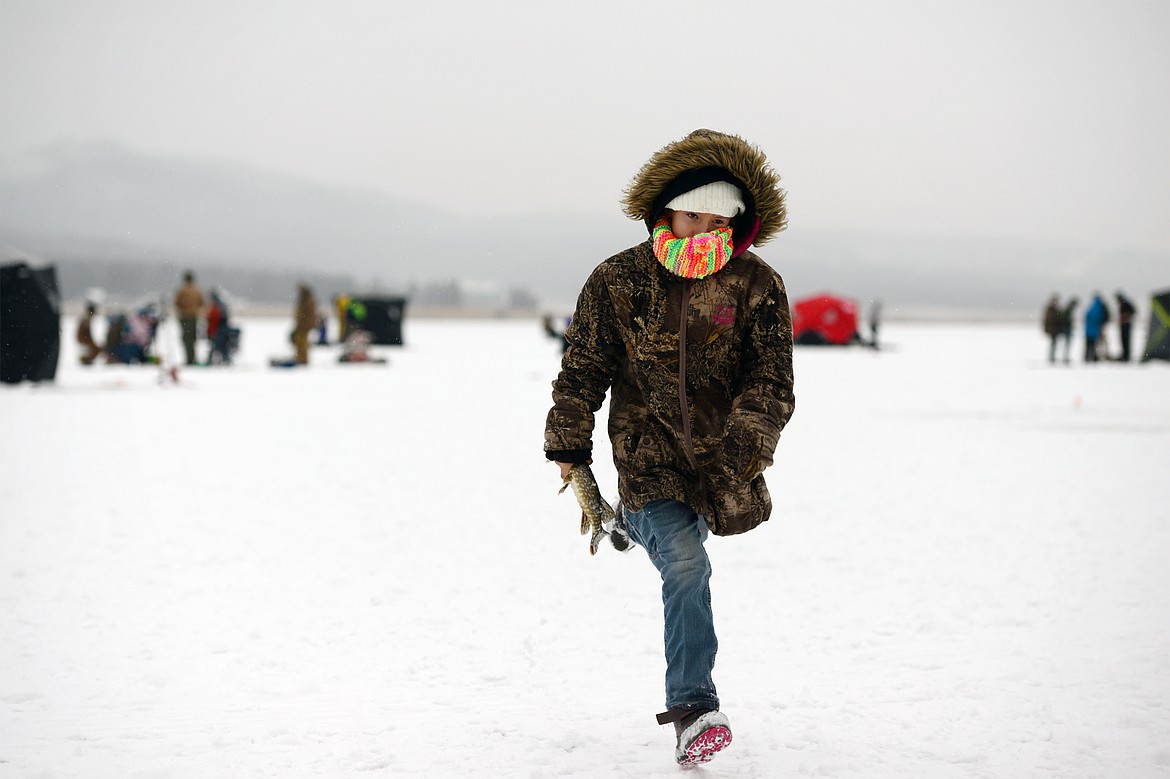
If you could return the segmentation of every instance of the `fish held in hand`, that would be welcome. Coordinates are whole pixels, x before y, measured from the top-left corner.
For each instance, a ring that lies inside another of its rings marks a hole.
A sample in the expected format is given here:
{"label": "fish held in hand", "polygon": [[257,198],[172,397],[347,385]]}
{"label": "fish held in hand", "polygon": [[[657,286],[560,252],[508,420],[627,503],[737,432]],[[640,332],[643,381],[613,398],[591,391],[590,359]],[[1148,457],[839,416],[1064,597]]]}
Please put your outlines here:
{"label": "fish held in hand", "polygon": [[615,518],[615,512],[608,502],[602,497],[594,476],[588,464],[579,463],[572,466],[560,491],[562,494],[570,485],[582,510],[581,535],[592,532],[590,543],[590,554],[595,555],[603,538],[611,535],[604,529],[606,524],[612,525]]}

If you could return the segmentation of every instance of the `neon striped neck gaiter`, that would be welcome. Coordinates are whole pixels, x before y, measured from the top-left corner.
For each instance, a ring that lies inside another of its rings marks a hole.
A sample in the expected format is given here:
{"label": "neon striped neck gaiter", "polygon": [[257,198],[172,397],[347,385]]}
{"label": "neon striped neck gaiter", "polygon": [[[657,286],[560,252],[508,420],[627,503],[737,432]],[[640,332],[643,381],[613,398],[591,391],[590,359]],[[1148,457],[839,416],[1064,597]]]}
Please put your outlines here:
{"label": "neon striped neck gaiter", "polygon": [[733,246],[731,241],[732,229],[728,227],[686,238],[678,238],[672,232],[669,219],[664,215],[656,224],[652,234],[653,252],[660,264],[673,274],[689,279],[701,279],[717,272],[725,266],[732,256]]}

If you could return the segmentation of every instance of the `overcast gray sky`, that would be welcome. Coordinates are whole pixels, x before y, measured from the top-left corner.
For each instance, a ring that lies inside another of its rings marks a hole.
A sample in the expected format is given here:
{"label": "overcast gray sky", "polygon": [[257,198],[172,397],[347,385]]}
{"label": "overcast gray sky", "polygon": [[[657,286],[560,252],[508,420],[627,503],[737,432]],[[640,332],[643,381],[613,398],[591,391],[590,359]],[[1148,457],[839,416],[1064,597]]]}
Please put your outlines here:
{"label": "overcast gray sky", "polygon": [[218,159],[294,174],[325,183],[369,187],[426,203],[499,214],[558,210],[616,213],[621,189],[653,150],[701,125],[739,134],[764,148],[789,189],[791,229],[875,228],[908,233],[990,235],[1099,247],[1170,251],[1170,2],[879,2],[639,2],[635,0],[358,2],[81,2],[0,0],[0,174],[22,176],[39,151],[62,141],[113,140],[150,154]]}

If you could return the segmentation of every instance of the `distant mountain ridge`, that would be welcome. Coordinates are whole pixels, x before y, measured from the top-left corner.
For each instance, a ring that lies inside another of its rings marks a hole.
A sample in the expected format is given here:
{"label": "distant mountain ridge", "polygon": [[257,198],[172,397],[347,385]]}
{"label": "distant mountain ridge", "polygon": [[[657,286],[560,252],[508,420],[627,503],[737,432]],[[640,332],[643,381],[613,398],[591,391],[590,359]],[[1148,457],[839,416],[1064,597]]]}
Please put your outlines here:
{"label": "distant mountain ridge", "polygon": [[491,280],[505,287],[528,287],[546,298],[572,300],[589,269],[617,244],[637,240],[637,227],[615,217],[614,239],[597,238],[601,230],[591,225],[570,251],[550,252],[552,230],[540,227],[576,217],[550,215],[486,219],[430,208],[377,191],[332,187],[281,174],[221,163],[151,157],[112,144],[96,143],[57,149],[36,175],[0,178],[0,242],[51,259],[143,260],[169,264],[244,265],[257,270],[349,274],[362,284],[400,288],[451,278]]}
{"label": "distant mountain ridge", "polygon": [[[232,267],[239,270],[352,277],[358,285],[404,289],[451,279],[490,281],[504,288],[529,289],[548,307],[569,308],[589,271],[606,257],[645,238],[644,227],[621,217],[615,201],[612,215],[554,213],[484,219],[470,214],[427,207],[379,191],[334,187],[236,164],[149,156],[109,143],[62,145],[47,151],[38,172],[18,177],[0,173],[0,241],[53,260],[158,262],[167,266]],[[793,298],[827,289],[861,299],[882,299],[890,312],[902,307],[1034,313],[1052,291],[1083,296],[1098,288],[1107,293],[1123,287],[1139,300],[1152,289],[1170,285],[1170,256],[1141,252],[1097,252],[987,238],[975,239],[800,230],[798,209],[791,227],[758,252],[782,272]]]}
{"label": "distant mountain ridge", "polygon": [[432,226],[442,222],[442,214],[379,193],[331,188],[285,175],[219,163],[164,159],[133,153],[119,146],[103,143],[62,150],[40,175],[29,179],[0,181],[0,229],[26,235],[51,236],[77,250],[88,241],[96,250],[135,247],[187,256],[220,257],[268,267],[311,267],[340,262],[357,271],[386,261],[386,251],[410,239],[413,225]]}

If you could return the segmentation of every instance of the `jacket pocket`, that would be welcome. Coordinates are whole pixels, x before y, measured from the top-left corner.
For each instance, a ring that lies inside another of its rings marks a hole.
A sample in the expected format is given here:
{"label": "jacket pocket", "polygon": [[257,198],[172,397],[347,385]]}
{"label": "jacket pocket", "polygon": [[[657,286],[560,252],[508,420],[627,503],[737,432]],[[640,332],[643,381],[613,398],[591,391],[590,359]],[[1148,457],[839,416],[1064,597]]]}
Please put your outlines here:
{"label": "jacket pocket", "polygon": [[745,533],[770,518],[772,507],[770,495],[763,475],[757,475],[749,481],[719,473],[709,476],[707,501],[712,515],[707,518],[709,527],[716,535],[725,536]]}
{"label": "jacket pocket", "polygon": [[616,466],[623,470],[627,469],[632,466],[640,437],[638,433],[623,433],[614,434],[611,438]]}

